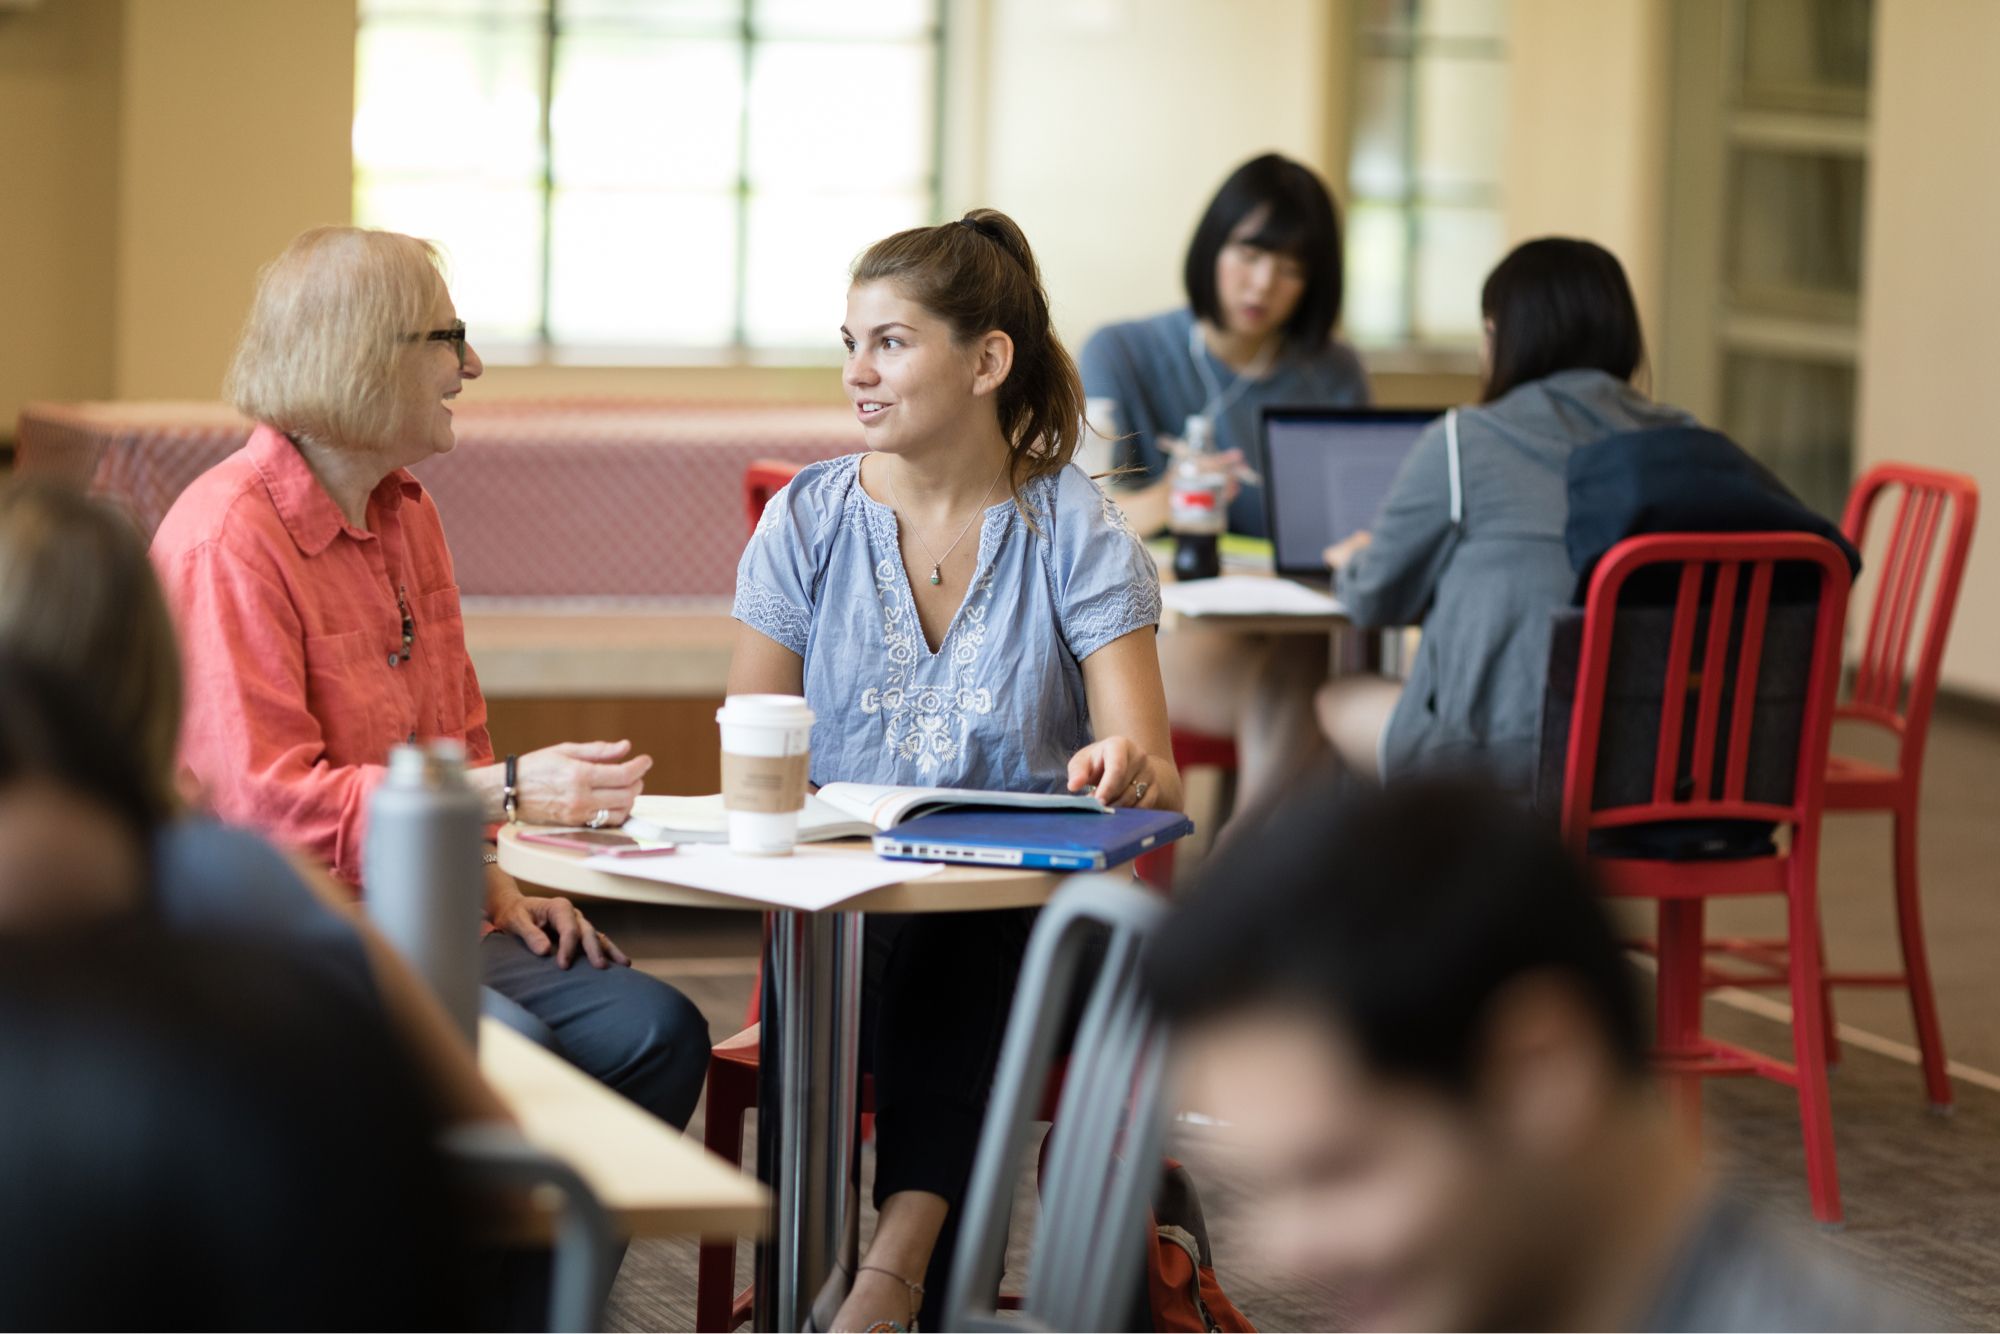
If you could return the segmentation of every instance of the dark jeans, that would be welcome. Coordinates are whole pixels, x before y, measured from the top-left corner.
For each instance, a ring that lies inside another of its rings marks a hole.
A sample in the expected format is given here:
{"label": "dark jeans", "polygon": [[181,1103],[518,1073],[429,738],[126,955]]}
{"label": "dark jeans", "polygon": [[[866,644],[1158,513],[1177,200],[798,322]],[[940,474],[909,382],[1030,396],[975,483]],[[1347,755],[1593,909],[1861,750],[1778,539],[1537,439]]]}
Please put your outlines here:
{"label": "dark jeans", "polygon": [[549,956],[535,956],[515,937],[495,931],[482,942],[482,963],[488,1012],[678,1128],[684,1128],[697,1105],[704,1083],[710,1051],[708,1024],[698,1009],[677,990],[646,974],[620,964],[600,971],[580,957],[565,971]]}
{"label": "dark jeans", "polygon": [[950,1207],[923,1282],[926,1291],[919,1321],[924,1329],[941,1329],[963,1202],[1033,915],[1032,910],[867,917],[861,1049],[862,1068],[874,1075],[876,1152],[875,1205],[901,1190],[925,1190],[944,1197]]}

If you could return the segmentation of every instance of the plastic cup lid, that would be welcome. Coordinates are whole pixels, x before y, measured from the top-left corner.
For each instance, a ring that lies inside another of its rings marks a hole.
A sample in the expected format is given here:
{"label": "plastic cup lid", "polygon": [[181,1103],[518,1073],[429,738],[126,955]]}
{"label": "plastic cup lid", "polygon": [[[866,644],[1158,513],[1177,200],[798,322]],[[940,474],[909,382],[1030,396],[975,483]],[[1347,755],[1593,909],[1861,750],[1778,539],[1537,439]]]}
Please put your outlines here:
{"label": "plastic cup lid", "polygon": [[802,696],[775,694],[751,694],[728,696],[716,715],[717,721],[738,725],[787,726],[811,726],[815,719],[815,714]]}

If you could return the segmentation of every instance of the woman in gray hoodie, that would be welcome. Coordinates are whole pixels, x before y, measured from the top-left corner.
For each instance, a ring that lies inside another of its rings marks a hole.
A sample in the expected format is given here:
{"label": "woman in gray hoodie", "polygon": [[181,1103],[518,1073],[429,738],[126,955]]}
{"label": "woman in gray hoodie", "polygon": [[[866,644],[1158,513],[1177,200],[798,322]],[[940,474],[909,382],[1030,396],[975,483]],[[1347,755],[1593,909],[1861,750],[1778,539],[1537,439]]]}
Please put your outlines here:
{"label": "woman in gray hoodie", "polygon": [[1643,339],[1629,283],[1616,257],[1590,241],[1545,237],[1517,246],[1490,274],[1482,290],[1484,387],[1479,405],[1455,410],[1426,431],[1406,461],[1372,527],[1327,551],[1339,597],[1359,626],[1423,625],[1422,641],[1406,683],[1363,675],[1338,679],[1323,687],[1316,703],[1323,728],[1349,770],[1387,780],[1438,768],[1478,771],[1527,796],[1532,790],[1540,709],[1547,669],[1550,612],[1569,603],[1577,579],[1564,548],[1567,458],[1578,449],[1620,432],[1691,423],[1687,413],[1654,403],[1631,384],[1644,359]]}

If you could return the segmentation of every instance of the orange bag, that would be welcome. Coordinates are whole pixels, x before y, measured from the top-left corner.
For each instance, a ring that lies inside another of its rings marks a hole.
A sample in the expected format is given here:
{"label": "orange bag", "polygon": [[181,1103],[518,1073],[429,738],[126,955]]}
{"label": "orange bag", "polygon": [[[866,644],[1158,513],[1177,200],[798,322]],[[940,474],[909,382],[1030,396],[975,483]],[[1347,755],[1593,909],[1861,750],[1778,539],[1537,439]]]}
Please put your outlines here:
{"label": "orange bag", "polygon": [[1162,1187],[1149,1219],[1153,1229],[1148,1239],[1147,1296],[1154,1331],[1192,1331],[1202,1334],[1211,1331],[1255,1331],[1254,1327],[1223,1292],[1215,1274],[1208,1236],[1191,1177],[1182,1164],[1165,1158]]}

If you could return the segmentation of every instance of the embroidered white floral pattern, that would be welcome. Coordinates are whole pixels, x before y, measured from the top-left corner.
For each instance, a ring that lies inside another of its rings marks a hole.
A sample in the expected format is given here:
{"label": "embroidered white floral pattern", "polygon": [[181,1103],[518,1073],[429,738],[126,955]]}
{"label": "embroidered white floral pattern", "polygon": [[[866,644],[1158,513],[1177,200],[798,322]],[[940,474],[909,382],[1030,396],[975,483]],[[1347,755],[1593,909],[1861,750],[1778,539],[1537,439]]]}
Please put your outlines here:
{"label": "embroidered white floral pattern", "polygon": [[[865,687],[857,701],[863,715],[883,717],[883,742],[896,760],[913,764],[926,779],[954,771],[964,756],[973,718],[994,711],[994,690],[978,682],[977,665],[987,637],[986,614],[993,590],[989,517],[983,521],[975,581],[934,655],[930,654],[900,556],[883,556],[875,566],[874,583],[881,614],[889,671],[882,685]],[[880,550],[900,552],[893,519],[877,511],[868,515]],[[912,683],[912,674],[928,661],[945,663],[951,679],[938,685]]]}

